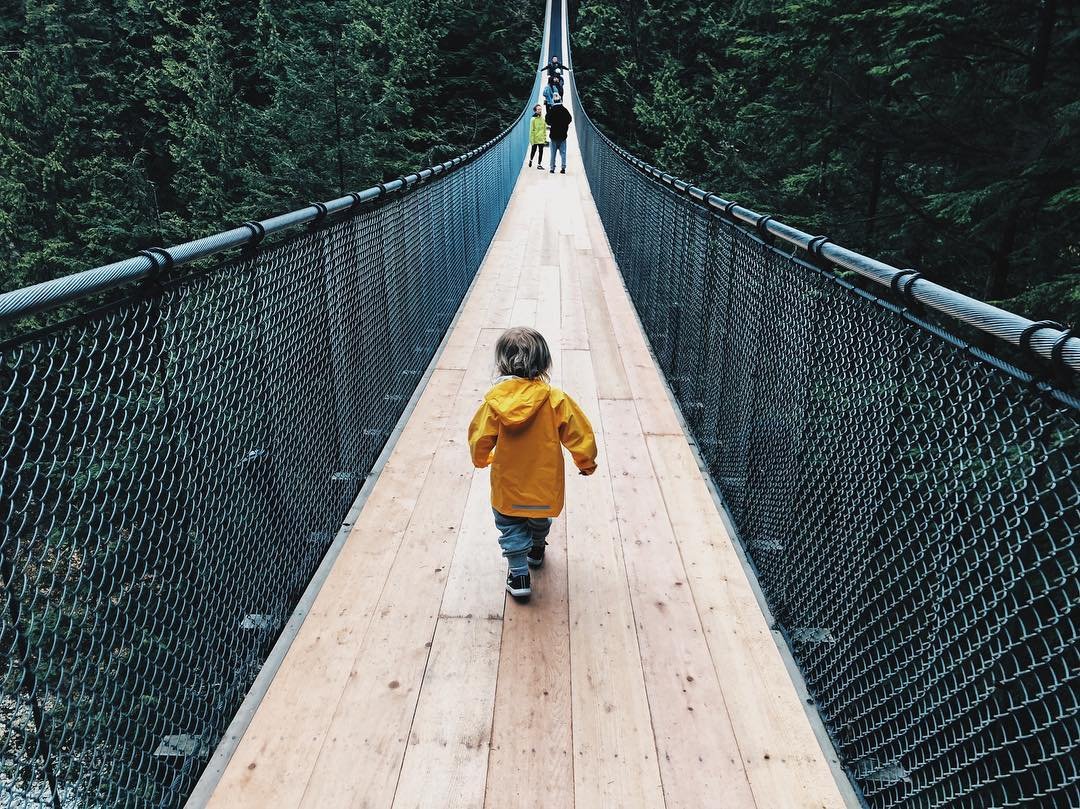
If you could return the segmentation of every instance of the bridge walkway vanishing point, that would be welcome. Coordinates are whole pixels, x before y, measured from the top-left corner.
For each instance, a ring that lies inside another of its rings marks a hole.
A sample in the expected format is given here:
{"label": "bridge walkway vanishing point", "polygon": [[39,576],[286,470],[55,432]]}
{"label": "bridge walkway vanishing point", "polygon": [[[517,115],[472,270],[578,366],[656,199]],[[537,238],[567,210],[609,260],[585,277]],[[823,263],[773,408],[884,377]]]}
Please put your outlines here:
{"label": "bridge walkway vanishing point", "polygon": [[[570,130],[568,175],[525,168],[484,262],[418,402],[332,569],[209,802],[212,807],[610,807],[837,807],[845,804],[673,408],[608,248]],[[493,378],[493,343],[511,325],[532,325],[548,338],[554,357],[553,381],[580,401],[597,431],[601,467],[590,479],[569,472],[566,511],[555,523],[545,566],[534,574],[532,602],[518,605],[503,592],[505,571],[490,510],[488,471],[471,468],[466,438],[467,423]]]}

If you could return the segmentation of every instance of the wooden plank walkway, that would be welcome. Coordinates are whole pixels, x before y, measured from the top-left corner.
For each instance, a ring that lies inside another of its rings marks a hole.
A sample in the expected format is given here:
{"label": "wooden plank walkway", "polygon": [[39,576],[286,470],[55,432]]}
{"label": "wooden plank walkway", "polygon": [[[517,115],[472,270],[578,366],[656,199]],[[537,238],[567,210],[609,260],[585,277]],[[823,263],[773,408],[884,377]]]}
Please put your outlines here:
{"label": "wooden plank walkway", "polygon": [[[655,367],[614,264],[570,134],[568,175],[525,169],[481,271],[423,394],[320,593],[209,803],[214,807],[382,807],[602,808],[655,807],[838,807],[844,804]],[[554,384],[564,387],[586,409],[598,434],[600,468],[591,478],[568,475],[566,512],[555,524],[544,568],[533,574],[533,600],[524,606],[504,596],[504,570],[488,501],[488,470],[472,470],[466,442],[466,424],[493,379],[493,344],[501,330],[511,325],[532,325],[545,333],[554,353]]]}

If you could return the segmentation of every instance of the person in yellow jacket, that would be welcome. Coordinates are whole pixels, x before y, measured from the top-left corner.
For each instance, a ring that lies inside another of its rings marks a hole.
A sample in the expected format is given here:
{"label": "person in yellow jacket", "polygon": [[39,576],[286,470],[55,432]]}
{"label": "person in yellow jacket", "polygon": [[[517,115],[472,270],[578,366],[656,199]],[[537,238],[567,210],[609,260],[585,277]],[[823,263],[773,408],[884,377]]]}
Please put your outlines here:
{"label": "person in yellow jacket", "polygon": [[473,464],[479,469],[491,465],[491,501],[504,557],[508,559],[507,591],[516,598],[527,598],[531,593],[530,567],[541,567],[552,518],[560,515],[564,504],[564,461],[561,447],[565,445],[581,475],[591,475],[596,469],[597,448],[592,427],[582,410],[566,393],[548,384],[552,356],[543,335],[528,327],[514,327],[501,334],[495,350],[499,376],[470,423],[468,436]]}
{"label": "person in yellow jacket", "polygon": [[536,159],[538,169],[543,170],[543,157],[544,149],[548,142],[546,121],[542,113],[542,107],[537,103],[534,107],[534,114],[530,121],[530,150],[528,166],[532,166],[534,156],[538,155]]}

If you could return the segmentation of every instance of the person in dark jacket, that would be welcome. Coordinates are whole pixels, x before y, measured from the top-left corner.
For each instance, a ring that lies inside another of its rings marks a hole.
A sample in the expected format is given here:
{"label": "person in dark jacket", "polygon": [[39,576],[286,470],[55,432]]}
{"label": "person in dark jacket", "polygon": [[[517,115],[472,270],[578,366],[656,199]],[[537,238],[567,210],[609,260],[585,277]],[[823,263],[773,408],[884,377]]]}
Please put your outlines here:
{"label": "person in dark jacket", "polygon": [[554,173],[556,152],[561,156],[561,173],[565,174],[566,166],[566,143],[569,127],[572,121],[572,117],[569,111],[563,106],[561,96],[555,95],[553,99],[553,105],[547,113],[546,122],[550,128],[551,158],[550,173]]}
{"label": "person in dark jacket", "polygon": [[559,84],[562,84],[562,71],[565,70],[569,71],[571,68],[561,63],[558,56],[552,56],[550,63],[541,68],[541,72],[547,72],[549,75],[549,79],[559,78]]}

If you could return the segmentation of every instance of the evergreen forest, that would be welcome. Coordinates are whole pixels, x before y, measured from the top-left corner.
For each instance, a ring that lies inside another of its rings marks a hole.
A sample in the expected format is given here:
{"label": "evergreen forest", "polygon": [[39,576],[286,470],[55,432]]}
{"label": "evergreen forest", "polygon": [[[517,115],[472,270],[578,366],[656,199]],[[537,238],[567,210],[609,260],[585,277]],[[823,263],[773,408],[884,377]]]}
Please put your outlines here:
{"label": "evergreen forest", "polygon": [[533,81],[544,11],[537,0],[259,0],[249,3],[209,0],[0,0],[0,267],[0,290],[9,290],[123,258],[147,246],[172,244],[364,187],[455,156],[496,135],[518,115]]}
{"label": "evergreen forest", "polygon": [[608,134],[639,157],[727,198],[900,267],[913,267],[938,282],[1032,317],[1080,324],[1080,5],[1072,0],[936,0],[876,3],[832,0],[580,0],[571,4],[575,77],[587,111]]}
{"label": "evergreen forest", "polygon": [[[865,4],[842,0],[571,0],[571,21],[577,82],[588,112],[615,140],[647,160],[728,198],[863,252],[1034,318],[1080,323],[1080,243],[1073,227],[1080,214],[1080,7],[1074,0],[938,0]],[[543,3],[416,0],[262,0],[248,5],[212,0],[0,0],[0,289],[7,290],[91,267],[152,245],[170,244],[357,188],[454,156],[498,133],[516,114],[532,79],[543,14]]]}

